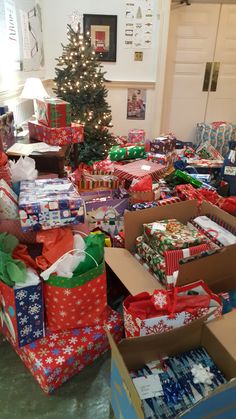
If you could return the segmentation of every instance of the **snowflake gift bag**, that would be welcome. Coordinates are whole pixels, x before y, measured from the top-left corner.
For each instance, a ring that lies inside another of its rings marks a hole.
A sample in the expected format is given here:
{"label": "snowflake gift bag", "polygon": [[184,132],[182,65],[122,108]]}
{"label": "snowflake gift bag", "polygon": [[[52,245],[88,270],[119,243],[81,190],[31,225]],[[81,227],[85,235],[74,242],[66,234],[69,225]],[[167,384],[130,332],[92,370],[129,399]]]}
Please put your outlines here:
{"label": "snowflake gift bag", "polygon": [[222,303],[219,297],[211,291],[203,281],[199,281],[181,287],[177,287],[171,291],[167,290],[155,290],[152,295],[146,292],[141,293],[135,296],[128,296],[124,301],[123,305],[125,333],[127,338],[129,337],[144,336],[152,334],[167,332],[175,328],[186,325],[197,319],[207,316],[212,319],[222,314]]}
{"label": "snowflake gift bag", "polygon": [[20,348],[41,338],[45,335],[44,326],[44,316],[43,299],[42,286],[41,282],[35,285],[25,286],[18,288],[12,288],[1,281],[0,282],[0,329],[14,347]]}

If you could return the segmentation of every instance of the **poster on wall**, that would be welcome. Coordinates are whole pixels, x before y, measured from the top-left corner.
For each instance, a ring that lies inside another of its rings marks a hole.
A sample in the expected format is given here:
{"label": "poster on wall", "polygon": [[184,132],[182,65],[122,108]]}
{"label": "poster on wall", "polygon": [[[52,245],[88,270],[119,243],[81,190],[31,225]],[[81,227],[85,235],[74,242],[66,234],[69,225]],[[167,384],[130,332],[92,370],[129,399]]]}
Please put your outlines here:
{"label": "poster on wall", "polygon": [[0,28],[1,44],[0,48],[1,58],[1,72],[4,73],[4,66],[6,71],[8,70],[10,65],[13,70],[21,70],[20,47],[19,34],[18,27],[16,9],[16,5],[14,0],[5,0],[2,2],[0,2]]}
{"label": "poster on wall", "polygon": [[127,102],[127,119],[136,120],[145,120],[146,104],[146,89],[128,89]]}
{"label": "poster on wall", "polygon": [[21,44],[22,66],[24,71],[38,70],[43,67],[44,63],[43,36],[42,38],[42,23],[41,8],[39,3],[35,0],[17,0],[18,8],[18,12],[21,29]]}
{"label": "poster on wall", "polygon": [[125,48],[151,48],[152,44],[153,26],[153,0],[134,0],[129,2],[125,0],[125,17],[124,38]]}
{"label": "poster on wall", "polygon": [[5,73],[3,67],[19,70],[27,71],[38,70],[43,67],[44,63],[43,41],[42,34],[42,27],[41,8],[37,0],[0,0],[0,31],[1,41],[0,45],[1,59],[1,68],[2,73]]}

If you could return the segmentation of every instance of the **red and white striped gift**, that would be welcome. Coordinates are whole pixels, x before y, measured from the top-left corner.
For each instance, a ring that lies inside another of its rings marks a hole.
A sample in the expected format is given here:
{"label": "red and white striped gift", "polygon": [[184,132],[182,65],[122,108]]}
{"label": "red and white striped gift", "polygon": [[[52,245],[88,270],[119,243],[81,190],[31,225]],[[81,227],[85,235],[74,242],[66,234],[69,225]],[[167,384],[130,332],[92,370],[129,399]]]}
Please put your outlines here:
{"label": "red and white striped gift", "polygon": [[170,204],[176,203],[181,201],[182,200],[178,197],[171,197],[166,199],[160,200],[156,202],[157,206],[164,206]]}
{"label": "red and white striped gift", "polygon": [[174,286],[176,281],[179,269],[179,264],[180,260],[185,258],[199,254],[199,253],[207,251],[209,249],[209,245],[207,244],[202,244],[195,246],[184,249],[178,250],[172,250],[164,252],[164,256],[166,268],[166,288],[170,288]]}
{"label": "red and white striped gift", "polygon": [[165,172],[165,166],[145,160],[138,160],[124,165],[116,164],[114,166],[115,168],[114,175],[121,179],[132,181],[134,179],[140,179],[149,174],[152,178],[154,181],[158,181],[163,175]]}

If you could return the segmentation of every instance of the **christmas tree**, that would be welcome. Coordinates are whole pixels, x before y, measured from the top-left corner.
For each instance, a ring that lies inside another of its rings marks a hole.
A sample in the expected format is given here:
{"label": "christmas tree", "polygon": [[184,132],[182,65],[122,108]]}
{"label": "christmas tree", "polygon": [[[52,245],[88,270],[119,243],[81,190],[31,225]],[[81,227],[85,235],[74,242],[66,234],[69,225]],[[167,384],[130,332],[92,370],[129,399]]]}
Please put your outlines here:
{"label": "christmas tree", "polygon": [[86,163],[106,159],[109,148],[115,143],[108,128],[112,126],[111,121],[112,118],[110,108],[106,100],[108,92],[105,86],[105,74],[89,41],[81,34],[79,24],[76,32],[71,25],[67,25],[67,36],[70,43],[66,46],[62,45],[63,51],[62,55],[57,59],[56,74],[54,81],[56,85],[54,91],[58,97],[70,103],[72,111],[72,121],[84,124],[84,143],[80,145],[79,154],[79,161]]}

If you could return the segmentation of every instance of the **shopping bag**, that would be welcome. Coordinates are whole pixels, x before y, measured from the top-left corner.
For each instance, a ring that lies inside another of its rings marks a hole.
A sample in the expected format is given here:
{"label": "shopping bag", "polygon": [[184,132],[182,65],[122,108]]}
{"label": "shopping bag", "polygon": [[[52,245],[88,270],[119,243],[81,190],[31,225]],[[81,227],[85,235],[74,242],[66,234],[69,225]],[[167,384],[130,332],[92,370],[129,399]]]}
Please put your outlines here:
{"label": "shopping bag", "polygon": [[44,337],[45,333],[44,326],[44,311],[43,300],[42,283],[30,286],[23,286],[20,288],[13,288],[0,281],[0,329],[4,335],[12,344],[14,346],[19,348],[33,342],[38,339]]}
{"label": "shopping bag", "polygon": [[52,331],[71,329],[99,324],[103,321],[103,316],[107,306],[106,277],[105,262],[98,264],[94,258],[86,252],[85,253],[89,256],[96,266],[81,274],[75,275],[71,278],[62,277],[51,275],[48,280],[44,282],[44,293],[47,327]]}
{"label": "shopping bag", "polygon": [[190,323],[195,320],[208,315],[208,318],[214,318],[220,315],[222,310],[222,304],[221,299],[208,288],[204,281],[199,281],[183,286],[174,288],[173,290],[155,290],[152,295],[146,292],[133,296],[129,296],[123,301],[124,321],[125,331],[126,337],[143,336],[165,332]]}

